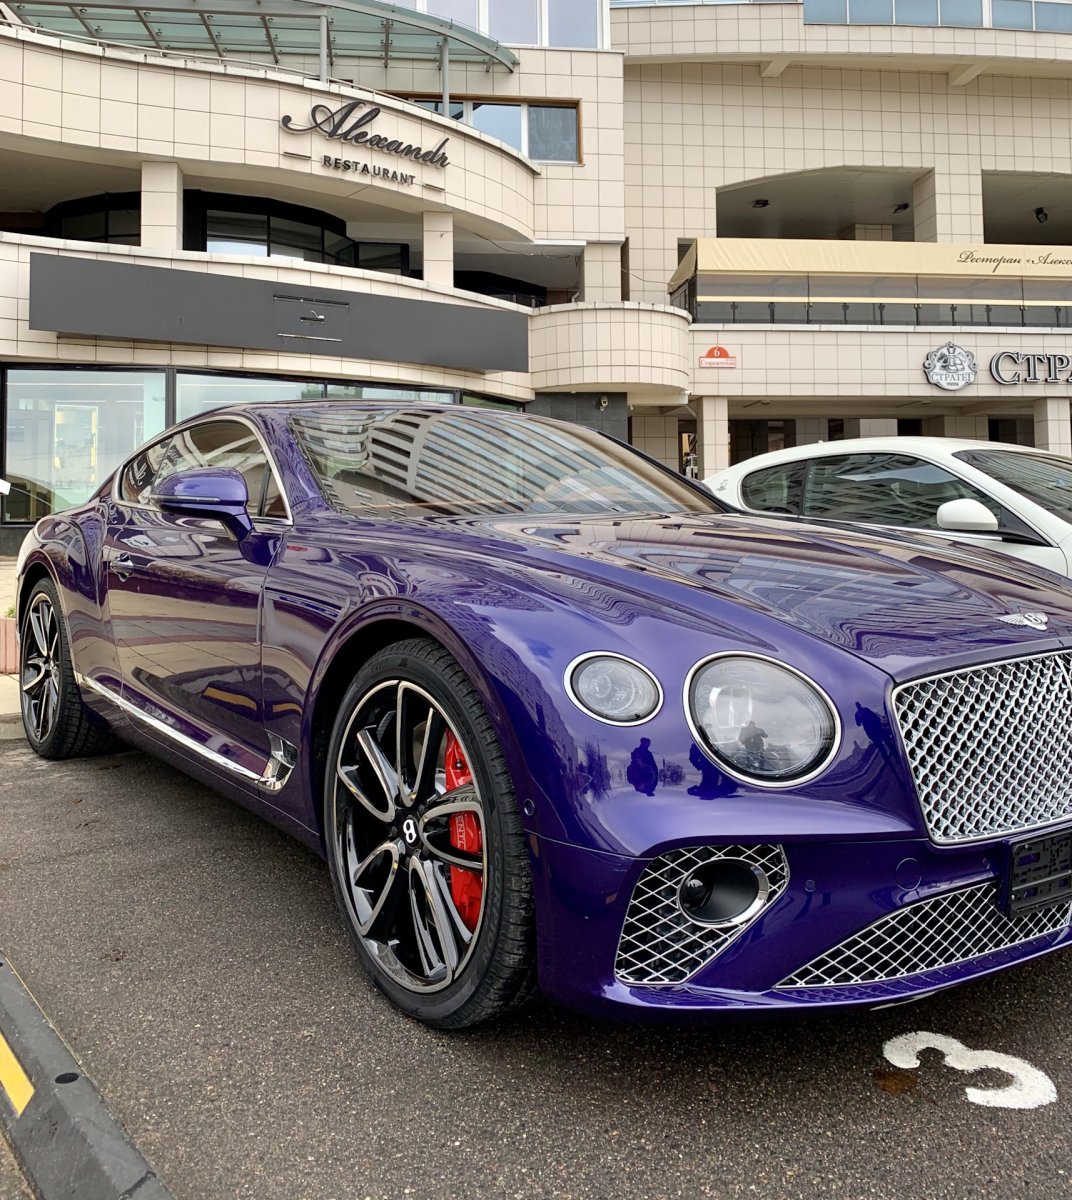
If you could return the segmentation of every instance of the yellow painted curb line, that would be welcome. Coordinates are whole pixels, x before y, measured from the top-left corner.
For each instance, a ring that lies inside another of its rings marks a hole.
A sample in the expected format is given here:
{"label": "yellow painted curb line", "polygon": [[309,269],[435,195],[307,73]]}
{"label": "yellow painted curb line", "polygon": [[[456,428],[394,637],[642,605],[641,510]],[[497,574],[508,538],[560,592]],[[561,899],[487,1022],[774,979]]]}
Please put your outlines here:
{"label": "yellow painted curb line", "polygon": [[14,1109],[16,1117],[20,1117],[34,1093],[34,1087],[5,1038],[0,1033],[0,1087],[6,1094]]}

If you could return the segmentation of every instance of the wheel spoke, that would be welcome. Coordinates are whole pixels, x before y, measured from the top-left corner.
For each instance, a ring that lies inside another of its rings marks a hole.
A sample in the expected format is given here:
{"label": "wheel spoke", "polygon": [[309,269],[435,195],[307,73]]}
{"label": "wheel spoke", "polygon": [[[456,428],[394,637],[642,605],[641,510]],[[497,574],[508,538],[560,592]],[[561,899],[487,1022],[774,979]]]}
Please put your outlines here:
{"label": "wheel spoke", "polygon": [[358,747],[376,776],[393,817],[395,802],[399,795],[399,779],[396,769],[390,762],[377,741],[373,729],[365,728],[357,733],[356,739]]}
{"label": "wheel spoke", "polygon": [[[471,789],[456,789],[451,795],[458,798],[449,803],[441,803],[430,809],[418,820],[418,835],[424,848],[439,861],[480,872],[484,870],[483,854],[469,855],[449,843],[445,846],[437,845],[429,835],[428,826],[431,822],[449,818],[452,814],[471,813],[477,818],[483,840],[483,812]],[[467,791],[470,799],[460,798]]]}
{"label": "wheel spoke", "polygon": [[22,683],[22,692],[29,694],[38,690],[49,673],[44,661],[37,657],[26,660],[23,669],[24,674],[30,670],[37,670],[37,675],[33,678]]}
{"label": "wheel spoke", "polygon": [[[362,860],[351,866],[358,857],[353,839],[352,812],[347,822],[347,857],[351,889],[358,920],[359,933],[364,937],[368,936],[382,916],[392,917],[393,899],[397,899],[399,876],[399,854],[397,844],[390,840],[381,843]],[[371,869],[386,858],[390,860],[383,879],[369,879],[370,887],[363,886],[361,880],[371,873]]]}
{"label": "wheel spoke", "polygon": [[51,607],[45,601],[29,609],[29,620],[39,653],[46,658],[50,657],[48,641],[45,625],[48,616],[51,612]]}
{"label": "wheel spoke", "polygon": [[43,691],[40,706],[40,729],[37,736],[43,739],[51,729],[53,723],[58,697],[58,692],[55,685],[50,677]]}
{"label": "wheel spoke", "polygon": [[437,796],[436,777],[439,761],[439,751],[447,726],[445,719],[437,710],[429,705],[429,713],[424,725],[423,735],[414,773],[414,782],[410,793],[412,804]]}
{"label": "wheel spoke", "polygon": [[449,917],[455,933],[464,946],[468,946],[473,936],[473,932],[465,923],[454,901],[450,885],[443,871],[435,865],[431,865],[431,874],[445,909]]}
{"label": "wheel spoke", "polygon": [[[431,894],[423,875],[422,864],[416,859],[410,859],[409,884],[410,909],[417,949],[422,970],[428,982],[444,982],[443,977],[449,974],[446,962],[435,944],[435,940],[421,911],[419,897],[423,897],[427,908],[431,909]],[[416,885],[413,879],[417,876]]]}
{"label": "wheel spoke", "polygon": [[453,976],[458,967],[464,947],[459,946],[448,909],[444,901],[438,873],[432,863],[423,863],[421,873],[425,883],[426,890],[437,938],[444,952],[449,973]]}
{"label": "wheel spoke", "polygon": [[378,809],[360,786],[357,777],[357,767],[339,764],[336,771],[338,779],[342,782],[352,796],[373,816],[379,821],[389,824],[395,820],[396,812],[396,807],[393,800],[387,797],[385,809]]}

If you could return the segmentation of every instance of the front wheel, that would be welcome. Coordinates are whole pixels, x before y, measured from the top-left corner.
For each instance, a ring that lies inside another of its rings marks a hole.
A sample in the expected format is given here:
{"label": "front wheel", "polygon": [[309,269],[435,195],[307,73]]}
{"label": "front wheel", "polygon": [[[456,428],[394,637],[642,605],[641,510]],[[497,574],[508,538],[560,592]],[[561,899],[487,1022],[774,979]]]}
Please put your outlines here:
{"label": "front wheel", "polygon": [[327,852],[336,896],[358,954],[377,986],[404,1012],[437,1028],[460,1028],[492,1018],[527,997],[533,989],[534,965],[531,877],[512,782],[491,723],[475,691],[453,657],[436,643],[417,638],[387,648],[368,661],[344,696],[330,744],[324,803]]}
{"label": "front wheel", "polygon": [[91,721],[83,705],[74,674],[66,628],[54,585],[50,579],[42,579],[35,584],[26,601],[20,636],[20,684],[22,720],[28,744],[39,756],[48,759],[60,759],[104,753],[115,748],[117,743],[107,729]]}

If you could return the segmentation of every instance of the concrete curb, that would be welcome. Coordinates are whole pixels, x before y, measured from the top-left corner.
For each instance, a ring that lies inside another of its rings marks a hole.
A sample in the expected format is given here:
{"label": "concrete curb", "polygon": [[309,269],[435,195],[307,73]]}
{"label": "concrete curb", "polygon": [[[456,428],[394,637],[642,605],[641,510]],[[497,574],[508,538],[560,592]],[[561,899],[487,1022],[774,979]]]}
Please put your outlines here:
{"label": "concrete curb", "polygon": [[11,966],[0,955],[0,1124],[37,1200],[171,1200],[171,1196],[105,1106],[92,1081],[85,1074]]}

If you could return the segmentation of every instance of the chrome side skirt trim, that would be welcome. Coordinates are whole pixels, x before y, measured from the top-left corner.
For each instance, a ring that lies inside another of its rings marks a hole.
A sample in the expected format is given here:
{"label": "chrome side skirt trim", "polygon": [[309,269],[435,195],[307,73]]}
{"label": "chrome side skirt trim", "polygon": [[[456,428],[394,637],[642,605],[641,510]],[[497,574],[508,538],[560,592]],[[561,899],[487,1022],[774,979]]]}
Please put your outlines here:
{"label": "chrome side skirt trim", "polygon": [[188,750],[236,776],[274,793],[282,789],[297,762],[297,751],[295,747],[272,734],[268,734],[271,744],[271,756],[263,774],[259,774],[229,760],[222,755],[169,726],[164,722],[148,714],[113,690],[76,671],[75,677],[78,685],[100,695],[129,715]]}

